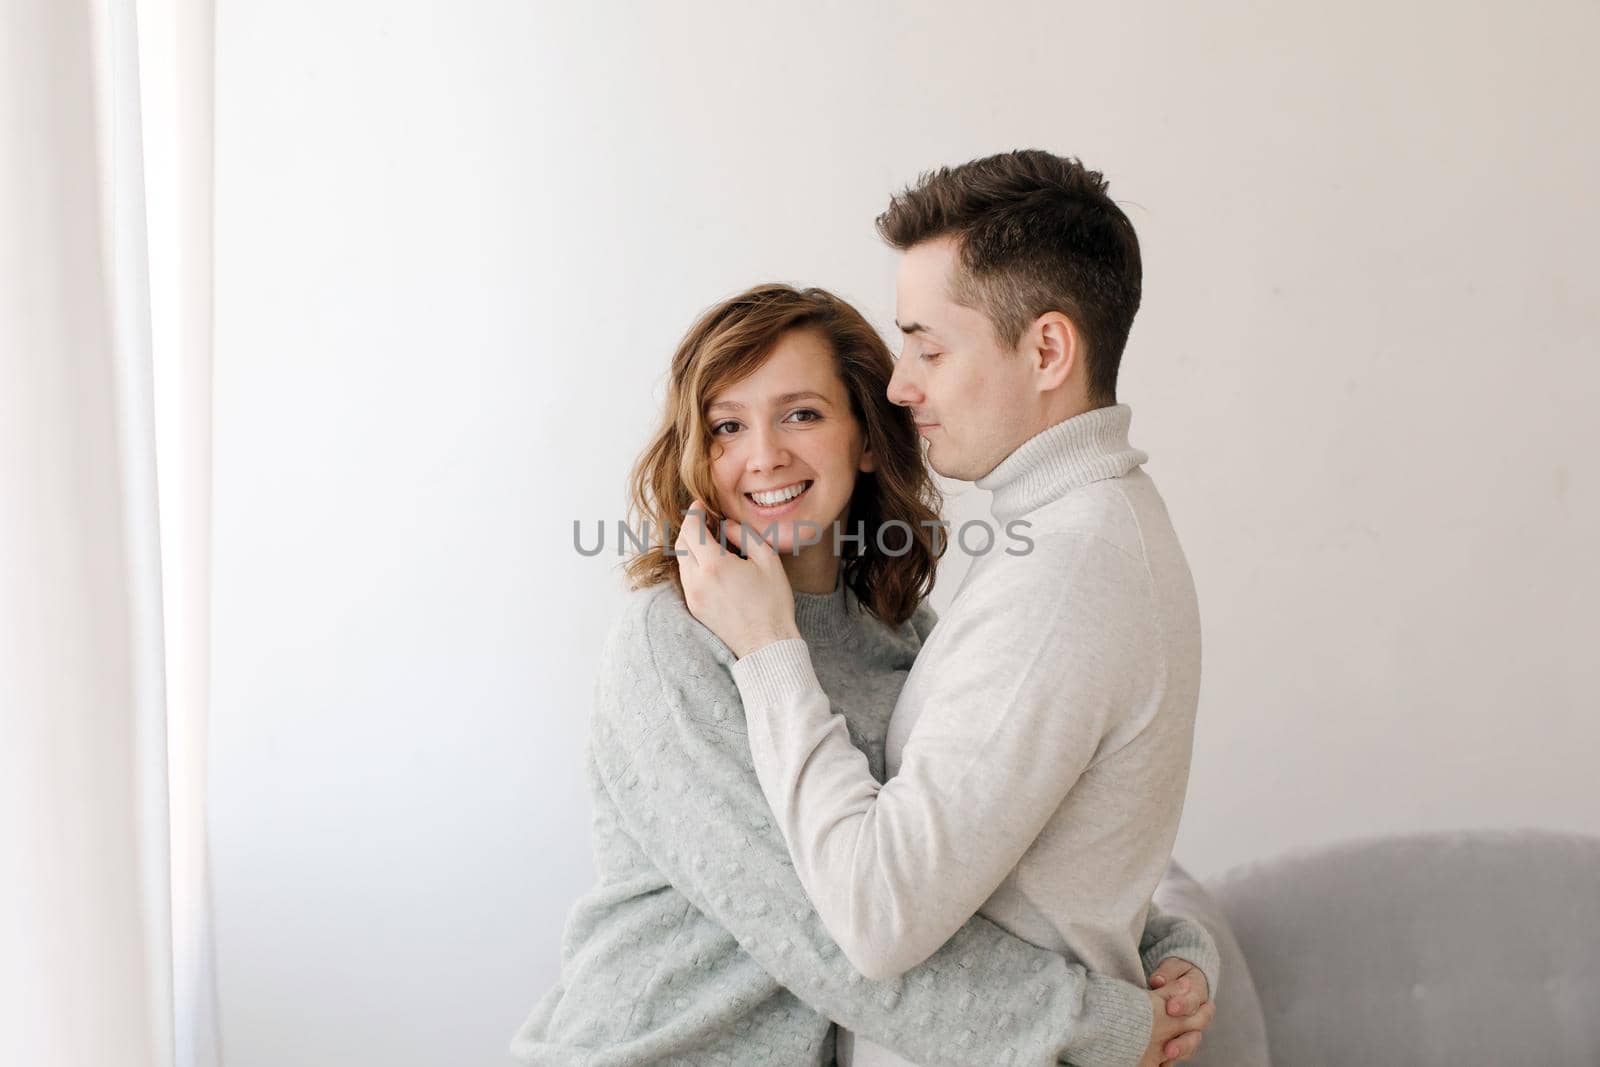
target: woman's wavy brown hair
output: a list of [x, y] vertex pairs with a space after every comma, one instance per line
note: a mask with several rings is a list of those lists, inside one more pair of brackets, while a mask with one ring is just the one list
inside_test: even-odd
[[[635, 534], [645, 531], [647, 547], [628, 560], [625, 568], [633, 589], [672, 582], [682, 591], [677, 559], [666, 550], [675, 543], [685, 514], [695, 497], [706, 503], [713, 531], [722, 520], [710, 472], [711, 426], [705, 408], [721, 389], [739, 382], [759, 368], [786, 332], [810, 329], [828, 340], [866, 446], [875, 454], [876, 471], [858, 474], [843, 533], [864, 533], [860, 541], [843, 541], [843, 579], [869, 611], [891, 627], [903, 623], [930, 589], [944, 542], [932, 536], [941, 500], [922, 460], [918, 436], [910, 411], [886, 399], [894, 360], [880, 336], [854, 307], [826, 290], [775, 284], [758, 285], [710, 308], [690, 328], [673, 355], [662, 422], [630, 473], [630, 524]], [[899, 556], [884, 553], [877, 542], [880, 526], [897, 519], [903, 526], [885, 532], [884, 543], [895, 552], [910, 538], [909, 549]]]

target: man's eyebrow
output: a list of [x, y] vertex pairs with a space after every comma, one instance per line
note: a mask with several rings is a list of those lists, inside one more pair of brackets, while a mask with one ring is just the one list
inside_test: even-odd
[[921, 333], [926, 333], [930, 330], [927, 325], [914, 322], [906, 324], [901, 324], [896, 319], [896, 324], [902, 333], [909, 335]]
[[[814, 391], [797, 391], [780, 395], [774, 399], [774, 403], [779, 406], [801, 400], [810, 400], [819, 401], [825, 404], [830, 403], [827, 397]], [[709, 405], [707, 410], [712, 411], [720, 409], [743, 410], [744, 405], [736, 401], [725, 400], [715, 402]]]

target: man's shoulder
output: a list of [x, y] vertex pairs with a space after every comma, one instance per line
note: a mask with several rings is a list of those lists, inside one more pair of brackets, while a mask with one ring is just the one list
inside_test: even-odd
[[1018, 623], [1061, 616], [1060, 608], [1067, 603], [1098, 603], [1104, 611], [1146, 612], [1152, 583], [1136, 524], [1129, 530], [1112, 495], [1098, 489], [1091, 499], [1081, 499], [1058, 509], [1056, 503], [1029, 528], [1013, 532], [1013, 541], [977, 561], [951, 609], [963, 619], [996, 615]]
[[1163, 502], [1150, 477], [1140, 468], [1121, 476], [1095, 481], [1038, 508], [1023, 519], [1013, 535], [1048, 541], [1069, 552], [1075, 542], [1080, 544], [1091, 538], [1112, 546], [1135, 558], [1145, 558], [1151, 537], [1165, 539], [1174, 536]]
[[1090, 483], [1036, 509], [1018, 522], [1027, 522], [1026, 532], [1035, 537], [1062, 535], [1066, 538], [1092, 536], [1119, 545], [1125, 545], [1131, 535], [1137, 541], [1137, 531], [1131, 520], [1123, 478], [1111, 478]]

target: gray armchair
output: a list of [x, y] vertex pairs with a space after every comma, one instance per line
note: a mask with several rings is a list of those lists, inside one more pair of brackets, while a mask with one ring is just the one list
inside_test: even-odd
[[1198, 1067], [1267, 1067], [1270, 1053], [1284, 1067], [1375, 1067], [1600, 1065], [1600, 839], [1568, 834], [1525, 831], [1453, 833], [1367, 840], [1245, 866], [1201, 887], [1174, 863], [1157, 891], [1156, 901], [1206, 921], [1220, 942], [1223, 968], [1214, 1023], [1193, 1063]]

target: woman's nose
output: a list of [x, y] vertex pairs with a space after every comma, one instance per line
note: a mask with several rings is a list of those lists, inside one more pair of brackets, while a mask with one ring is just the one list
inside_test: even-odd
[[747, 458], [748, 469], [755, 471], [766, 471], [780, 468], [788, 463], [789, 455], [778, 431], [771, 427], [752, 431], [750, 442], [751, 449]]

